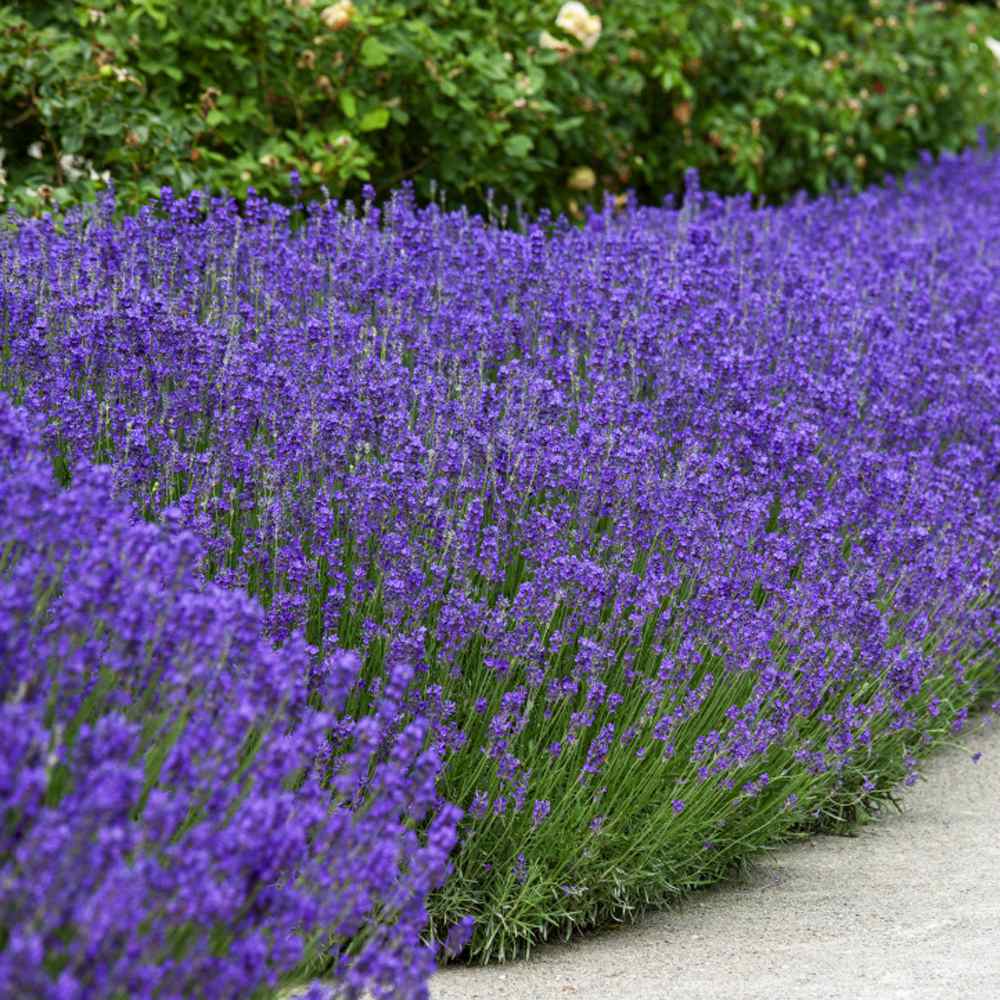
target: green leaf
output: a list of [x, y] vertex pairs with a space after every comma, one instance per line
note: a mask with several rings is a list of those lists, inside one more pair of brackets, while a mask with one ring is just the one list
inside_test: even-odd
[[664, 69], [660, 75], [660, 81], [663, 89], [668, 91], [683, 84], [684, 78], [679, 68], [671, 66]]
[[509, 137], [504, 144], [504, 149], [509, 156], [516, 158], [523, 158], [527, 156], [534, 144], [532, 139], [528, 136], [521, 134], [516, 134]]
[[356, 99], [352, 92], [341, 90], [338, 95], [338, 100], [341, 108], [345, 116], [349, 119], [353, 119], [357, 113], [357, 106]]
[[584, 123], [584, 116], [571, 116], [556, 121], [553, 126], [553, 130], [556, 134], [560, 135], [577, 128]]
[[385, 46], [373, 37], [367, 37], [361, 47], [360, 54], [362, 63], [367, 67], [377, 67], [385, 65], [388, 61], [389, 53]]
[[390, 117], [389, 110], [383, 107], [377, 107], [365, 113], [358, 124], [361, 131], [374, 131], [385, 127], [388, 123]]
[[81, 55], [81, 45], [75, 40], [70, 40], [58, 44], [49, 49], [47, 54], [47, 58], [53, 65], [70, 61], [77, 58]]

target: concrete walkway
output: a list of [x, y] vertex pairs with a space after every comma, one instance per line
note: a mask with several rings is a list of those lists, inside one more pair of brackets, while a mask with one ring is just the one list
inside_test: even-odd
[[[431, 983], [432, 1000], [848, 1000], [1000, 1000], [1000, 722], [988, 718], [974, 724], [961, 739], [968, 750], [941, 749], [922, 767], [927, 779], [905, 793], [902, 816], [892, 812], [861, 830], [856, 838], [825, 836], [780, 848], [760, 858], [750, 879], [730, 882], [693, 895], [669, 911], [570, 943], [539, 948], [527, 962], [482, 968], [447, 967]], [[976, 750], [983, 754], [977, 765], [969, 757]]]

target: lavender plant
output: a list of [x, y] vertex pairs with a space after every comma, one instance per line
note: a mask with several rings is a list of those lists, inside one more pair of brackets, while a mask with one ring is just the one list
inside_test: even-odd
[[[385, 715], [398, 707], [389, 695], [380, 714], [352, 724], [332, 718], [358, 660], [344, 654], [312, 670], [302, 641], [288, 643], [279, 654], [260, 635], [259, 614], [244, 595], [198, 585], [193, 575], [200, 554], [191, 532], [136, 524], [109, 499], [109, 470], [80, 465], [67, 492], [54, 485], [49, 461], [33, 446], [25, 417], [0, 398], [0, 664], [0, 790], [0, 994], [12, 997], [257, 997], [312, 953], [335, 965], [335, 988], [316, 989], [314, 996], [357, 996], [368, 986], [379, 996], [424, 996], [434, 956], [420, 941], [425, 897], [442, 879], [455, 837], [455, 810], [433, 808], [438, 757], [423, 750], [423, 720], [387, 739]], [[427, 836], [422, 844], [411, 821], [426, 819]], [[327, 743], [331, 727], [348, 754]]]
[[[263, 605], [269, 684], [300, 684], [314, 667], [357, 654], [359, 670], [316, 699], [329, 725], [328, 758], [355, 772], [338, 727], [375, 720], [388, 739], [424, 724], [427, 752], [442, 762], [432, 802], [464, 810], [447, 880], [427, 898], [426, 946], [475, 920], [466, 958], [509, 958], [547, 936], [631, 915], [714, 879], [764, 845], [818, 826], [841, 826], [890, 800], [899, 782], [916, 780], [919, 755], [960, 731], [971, 710], [1000, 700], [996, 638], [1000, 428], [1000, 260], [991, 236], [1000, 220], [1000, 160], [973, 150], [852, 198], [840, 195], [763, 210], [701, 192], [692, 176], [682, 208], [605, 207], [577, 227], [545, 215], [508, 227], [466, 213], [417, 208], [404, 188], [386, 204], [283, 206], [171, 194], [115, 225], [112, 204], [59, 222], [10, 218], [0, 245], [0, 385], [42, 426], [43, 446], [61, 482], [84, 489], [92, 462], [105, 464], [115, 492], [153, 525], [171, 521], [195, 538], [212, 595], [242, 591]], [[299, 971], [320, 970], [322, 951], [306, 954]]]

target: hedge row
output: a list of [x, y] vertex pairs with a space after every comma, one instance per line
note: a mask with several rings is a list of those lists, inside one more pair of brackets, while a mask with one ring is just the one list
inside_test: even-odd
[[89, 199], [111, 179], [123, 205], [135, 205], [166, 185], [286, 198], [293, 171], [307, 194], [354, 195], [368, 182], [382, 192], [412, 178], [420, 198], [432, 197], [436, 184], [471, 206], [482, 208], [493, 190], [498, 201], [579, 214], [586, 202], [633, 188], [644, 202], [681, 190], [684, 171], [695, 166], [707, 187], [724, 192], [748, 190], [776, 201], [801, 188], [818, 193], [843, 183], [857, 185], [912, 166], [920, 150], [958, 149], [974, 141], [976, 127], [998, 120], [997, 63], [986, 41], [1000, 32], [1000, 13], [986, 5], [847, 0], [834, 4], [716, 0], [692, 4], [676, 0], [537, 4], [522, 0], [487, 5], [464, 0], [317, 3], [312, 0], [218, 0], [202, 3], [43, 0], [0, 6], [0, 112], [5, 130], [0, 192], [20, 209], [34, 212]]

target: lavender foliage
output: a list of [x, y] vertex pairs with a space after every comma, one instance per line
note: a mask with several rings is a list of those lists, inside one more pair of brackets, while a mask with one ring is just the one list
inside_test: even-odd
[[[231, 201], [171, 195], [115, 226], [110, 212], [65, 223], [11, 219], [0, 245], [0, 385], [36, 421], [60, 481], [86, 491], [100, 462], [113, 490], [151, 523], [171, 523], [197, 552], [214, 603], [239, 591], [260, 601], [273, 652], [253, 655], [270, 666], [255, 683], [297, 686], [317, 668], [357, 653], [359, 676], [334, 680], [314, 701], [330, 718], [331, 762], [358, 767], [335, 738], [346, 719], [375, 745], [398, 734], [409, 762], [423, 725], [442, 770], [386, 792], [394, 808], [410, 793], [419, 811], [451, 802], [465, 811], [448, 881], [428, 898], [429, 939], [457, 944], [456, 921], [476, 917], [468, 955], [503, 958], [552, 933], [619, 917], [713, 879], [757, 846], [817, 823], [848, 819], [888, 798], [930, 745], [959, 731], [972, 708], [1000, 697], [996, 599], [1000, 524], [1000, 259], [993, 236], [1000, 221], [1000, 161], [974, 150], [876, 190], [763, 210], [701, 192], [693, 176], [682, 209], [607, 206], [579, 227], [543, 216], [510, 230], [465, 213], [416, 208], [404, 189], [383, 206], [314, 205], [294, 212], [252, 198], [242, 214]], [[72, 563], [96, 587], [99, 561], [87, 554]], [[69, 645], [50, 656], [76, 677]], [[264, 686], [253, 711], [274, 710]]]

